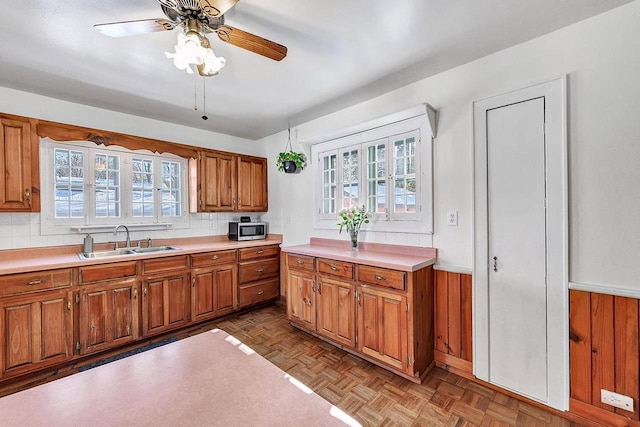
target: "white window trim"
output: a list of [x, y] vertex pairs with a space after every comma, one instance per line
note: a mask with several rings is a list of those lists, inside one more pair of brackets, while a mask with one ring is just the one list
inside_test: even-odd
[[[432, 134], [433, 118], [424, 112], [424, 114], [382, 126], [366, 131], [311, 145], [311, 156], [313, 160], [319, 159], [320, 154], [349, 146], [359, 145], [364, 146], [377, 140], [390, 138], [413, 131], [418, 130], [419, 157], [415, 159], [420, 165], [419, 175], [415, 177], [420, 188], [420, 194], [415, 203], [420, 206], [419, 216], [412, 220], [395, 219], [391, 221], [381, 220], [378, 214], [366, 230], [396, 233], [433, 234], [433, 141]], [[313, 225], [314, 229], [336, 229], [337, 216], [320, 214], [320, 204], [322, 199], [318, 193], [321, 189], [321, 165], [319, 161], [313, 161], [311, 165], [314, 177], [314, 188]], [[362, 162], [359, 169], [362, 175]], [[338, 166], [340, 170], [340, 160]]]
[[[157, 154], [147, 150], [131, 150], [121, 147], [99, 145], [84, 141], [57, 142], [48, 138], [41, 138], [40, 143], [41, 210], [41, 235], [53, 235], [105, 230], [106, 231], [119, 224], [126, 224], [132, 231], [137, 229], [144, 230], [161, 230], [169, 228], [189, 228], [188, 169], [188, 164], [187, 160], [169, 153]], [[178, 217], [133, 217], [125, 208], [131, 208], [132, 183], [131, 159], [138, 156], [155, 159], [158, 163], [167, 160], [180, 163], [182, 188], [181, 196], [182, 202], [182, 215]], [[84, 207], [88, 207], [83, 218], [55, 218], [54, 208], [55, 183], [53, 179], [53, 152], [55, 148], [71, 149], [84, 152], [85, 162], [89, 162], [85, 167], [85, 194], [89, 201]], [[117, 218], [98, 218], [88, 219], [95, 211], [94, 195], [90, 194], [93, 190], [94, 166], [88, 155], [90, 151], [106, 153], [118, 153], [120, 157], [121, 209], [122, 215]], [[156, 191], [154, 195], [154, 203], [155, 209], [161, 209], [161, 199], [160, 192]], [[161, 172], [161, 168], [154, 168], [154, 182], [158, 182]]]

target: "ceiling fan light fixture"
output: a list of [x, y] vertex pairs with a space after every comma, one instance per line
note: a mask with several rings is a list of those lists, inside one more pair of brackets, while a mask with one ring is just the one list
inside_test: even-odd
[[165, 52], [166, 57], [173, 60], [175, 66], [181, 70], [185, 70], [189, 74], [193, 74], [193, 71], [189, 65], [194, 65], [198, 67], [200, 74], [204, 76], [212, 76], [217, 74], [224, 66], [226, 62], [225, 58], [217, 57], [211, 48], [207, 39], [195, 31], [190, 30], [185, 33], [178, 33], [178, 44], [174, 46], [175, 52]]

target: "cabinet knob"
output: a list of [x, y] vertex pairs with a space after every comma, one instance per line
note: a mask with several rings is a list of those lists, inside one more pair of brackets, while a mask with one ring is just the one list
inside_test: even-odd
[[377, 280], [386, 280], [386, 278], [387, 277], [383, 276], [377, 274], [373, 276], [375, 277], [374, 278]]
[[31, 206], [31, 193], [29, 188], [25, 189], [25, 200], [28, 205]]
[[215, 255], [211, 257], [212, 260], [216, 260], [220, 258], [219, 257], [218, 255]]
[[257, 295], [263, 295], [264, 294], [264, 290], [261, 290], [257, 292]]
[[333, 271], [338, 271], [339, 269], [339, 268], [333, 265], [330, 265], [330, 269]]
[[31, 286], [36, 285], [38, 285], [46, 283], [46, 279], [37, 279], [39, 280], [34, 280], [26, 282], [25, 281], [25, 285]]
[[71, 300], [69, 299], [67, 299], [67, 308], [68, 312], [71, 312]]
[[299, 265], [305, 264], [304, 263], [304, 261], [299, 259], [295, 261], [297, 262], [296, 263]]
[[257, 269], [257, 272], [261, 274], [263, 273], [264, 269], [260, 268], [262, 269]]
[[259, 250], [258, 249], [257, 254], [262, 254], [265, 252], [263, 250]]

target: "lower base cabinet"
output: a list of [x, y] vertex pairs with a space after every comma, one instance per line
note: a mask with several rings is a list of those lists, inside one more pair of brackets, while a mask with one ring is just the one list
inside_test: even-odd
[[29, 295], [22, 295], [15, 297], [8, 297], [0, 299], [0, 309], [2, 313], [0, 320], [0, 330], [2, 331], [3, 349], [0, 359], [2, 368], [2, 377], [9, 377], [25, 373], [30, 371], [70, 360], [73, 356], [73, 314], [72, 292], [68, 290], [50, 291]]
[[189, 286], [189, 274], [186, 273], [172, 275], [167, 277], [149, 278], [143, 280], [142, 289], [142, 336], [144, 337], [161, 333], [187, 325], [190, 321], [190, 302], [188, 298]]
[[0, 382], [40, 371], [57, 369], [61, 366], [88, 356], [95, 360], [98, 353], [135, 343], [148, 338], [232, 313], [238, 310], [278, 299], [280, 292], [279, 263], [280, 247], [272, 243], [247, 247], [137, 260], [131, 259], [107, 263], [87, 263], [78, 267], [0, 275]]
[[410, 272], [305, 255], [288, 252], [286, 258], [287, 315], [292, 324], [310, 332], [351, 352], [389, 369], [406, 378], [419, 383], [433, 364], [433, 268], [429, 266]]
[[79, 293], [79, 330], [80, 354], [88, 354], [104, 350], [131, 342], [139, 338], [138, 320], [139, 316], [139, 284], [136, 278], [112, 283], [105, 283], [83, 287]]

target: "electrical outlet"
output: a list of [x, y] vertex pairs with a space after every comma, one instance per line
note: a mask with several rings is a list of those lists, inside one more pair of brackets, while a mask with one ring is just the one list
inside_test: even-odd
[[212, 230], [218, 229], [217, 228], [217, 221], [211, 221], [210, 223], [210, 227], [208, 227]]
[[458, 212], [456, 211], [447, 211], [447, 225], [450, 226], [457, 226], [458, 224]]
[[290, 224], [292, 223], [292, 217], [290, 216], [286, 216], [285, 219], [285, 224], [289, 225]]
[[627, 396], [603, 389], [601, 389], [601, 402], [630, 412], [634, 411], [633, 407], [634, 405], [633, 398]]

